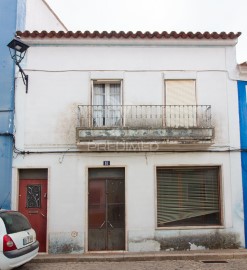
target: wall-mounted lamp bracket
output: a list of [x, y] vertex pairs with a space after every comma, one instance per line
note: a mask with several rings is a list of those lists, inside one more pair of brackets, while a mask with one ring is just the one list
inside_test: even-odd
[[26, 74], [25, 73], [19, 64], [16, 65], [19, 67], [19, 71], [21, 74], [23, 82], [26, 87], [26, 93], [28, 93], [28, 75]]

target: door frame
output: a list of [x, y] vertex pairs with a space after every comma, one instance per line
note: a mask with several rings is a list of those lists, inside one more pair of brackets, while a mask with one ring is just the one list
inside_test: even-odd
[[127, 216], [128, 216], [127, 213], [127, 183], [126, 178], [127, 180], [126, 174], [127, 170], [127, 166], [123, 165], [118, 165], [120, 166], [115, 165], [113, 166], [86, 166], [85, 169], [86, 170], [85, 173], [86, 178], [85, 185], [85, 212], [84, 210], [85, 215], [84, 218], [85, 222], [84, 227], [85, 225], [85, 237], [84, 242], [85, 252], [92, 253], [111, 253], [122, 252], [123, 250], [113, 250], [93, 251], [89, 251], [88, 248], [88, 213], [89, 215], [88, 206], [88, 198], [89, 178], [89, 169], [104, 169], [119, 168], [123, 168], [125, 171], [124, 184], [125, 182], [125, 250], [123, 251], [127, 251], [127, 223], [128, 225]]
[[[12, 203], [13, 209], [17, 210], [18, 212], [19, 204], [19, 193], [20, 181], [20, 176], [19, 171], [23, 169], [23, 170], [27, 169], [46, 169], [47, 171], [47, 195], [48, 193], [47, 200], [47, 213], [46, 232], [46, 252], [42, 252], [42, 254], [48, 254], [48, 245], [49, 247], [48, 238], [49, 230], [48, 230], [50, 226], [49, 225], [50, 218], [49, 217], [49, 212], [50, 206], [49, 202], [50, 186], [50, 180], [49, 182], [50, 176], [50, 166], [41, 166], [43, 167], [35, 166], [18, 166], [20, 167], [15, 167], [12, 178], [16, 181], [13, 182], [16, 184], [12, 185], [12, 194], [15, 194], [15, 201]], [[13, 197], [14, 199], [14, 196], [12, 196]]]

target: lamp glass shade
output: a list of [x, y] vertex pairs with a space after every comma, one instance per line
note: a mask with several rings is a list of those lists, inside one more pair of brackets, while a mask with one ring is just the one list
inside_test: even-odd
[[26, 51], [29, 47], [29, 45], [28, 45], [19, 39], [17, 38], [15, 38], [7, 45], [9, 48], [21, 53]]

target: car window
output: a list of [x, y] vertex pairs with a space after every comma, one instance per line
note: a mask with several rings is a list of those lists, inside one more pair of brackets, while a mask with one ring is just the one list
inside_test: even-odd
[[9, 234], [16, 233], [18, 232], [27, 230], [31, 228], [31, 226], [28, 220], [25, 216], [18, 212], [3, 212], [5, 213], [0, 213], [0, 217], [2, 218], [6, 228], [7, 233]]

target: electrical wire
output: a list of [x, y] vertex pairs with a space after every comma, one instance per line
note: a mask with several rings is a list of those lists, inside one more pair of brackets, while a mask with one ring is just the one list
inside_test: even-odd
[[[188, 150], [170, 149], [159, 151], [157, 151], [158, 153], [163, 153], [161, 152], [168, 153], [211, 153], [209, 152], [217, 153], [221, 153], [228, 152], [226, 153], [235, 152], [247, 152], [247, 148], [237, 148], [225, 146], [218, 147], [223, 149], [198, 149], [192, 150], [194, 149]], [[68, 150], [56, 150], [50, 151], [52, 150], [40, 151], [29, 151], [23, 150], [16, 148], [15, 143], [14, 142], [14, 153], [22, 155], [39, 154], [69, 154], [69, 153], [73, 154], [88, 153], [96, 153], [96, 152], [92, 151], [74, 150], [66, 149]], [[113, 153], [117, 152], [130, 153], [130, 151], [115, 151], [114, 150], [110, 151], [105, 151], [101, 150], [103, 151], [97, 151], [97, 153], [110, 153], [113, 152]], [[131, 151], [132, 152], [139, 153], [152, 152], [156, 152], [156, 151]], [[229, 149], [224, 149], [227, 148]]]

